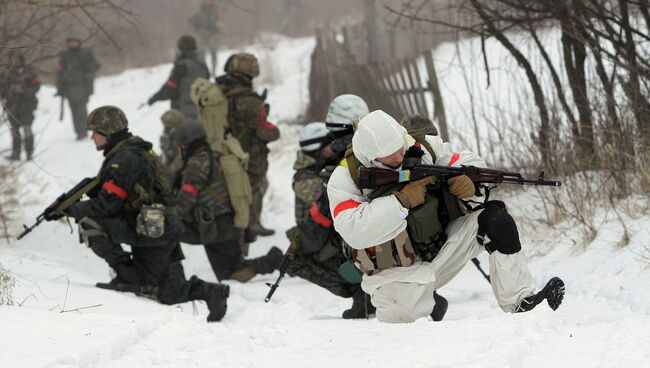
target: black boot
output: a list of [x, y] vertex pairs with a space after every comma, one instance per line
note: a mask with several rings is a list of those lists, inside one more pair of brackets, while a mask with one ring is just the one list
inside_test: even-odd
[[549, 280], [545, 287], [537, 293], [527, 297], [522, 300], [516, 312], [526, 312], [533, 309], [545, 299], [546, 299], [549, 306], [552, 310], [557, 310], [561, 303], [562, 303], [565, 291], [565, 284], [559, 277], [554, 277]]
[[371, 314], [375, 313], [376, 309], [371, 303], [369, 294], [367, 294], [360, 288], [354, 293], [352, 297], [353, 301], [352, 307], [342, 313], [342, 319], [356, 319], [367, 318]]
[[141, 285], [140, 278], [131, 260], [129, 262], [114, 264], [110, 267], [115, 271], [116, 275], [110, 282], [106, 283], [100, 282], [96, 283], [96, 287], [104, 289], [114, 290], [124, 292], [140, 292]]
[[252, 243], [256, 241], [257, 239], [257, 235], [250, 230], [250, 228], [246, 228], [244, 232], [244, 241], [247, 243]]
[[446, 313], [448, 306], [448, 302], [445, 298], [439, 295], [435, 290], [433, 294], [435, 304], [432, 312], [430, 315], [434, 321], [441, 321], [444, 317]]
[[257, 274], [266, 274], [271, 273], [278, 269], [281, 265], [284, 259], [284, 253], [277, 247], [273, 246], [264, 256], [244, 261], [254, 269]]
[[28, 135], [30, 136], [25, 136], [24, 142], [25, 144], [26, 158], [28, 161], [32, 159], [32, 157], [34, 149], [34, 136], [32, 135]]
[[225, 315], [227, 311], [227, 299], [229, 296], [229, 285], [218, 283], [214, 283], [206, 282], [193, 275], [189, 281], [191, 285], [190, 294], [189, 296], [191, 300], [204, 300], [206, 303], [210, 313], [207, 317], [207, 322], [213, 322], [220, 321]]
[[20, 160], [21, 144], [21, 137], [19, 133], [13, 131], [13, 128], [12, 131], [12, 151], [11, 155], [5, 157], [9, 160], [13, 161]]

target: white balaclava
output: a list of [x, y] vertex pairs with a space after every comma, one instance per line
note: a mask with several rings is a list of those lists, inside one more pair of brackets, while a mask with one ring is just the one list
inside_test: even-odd
[[352, 141], [354, 156], [366, 167], [376, 166], [372, 163], [375, 159], [388, 156], [396, 152], [401, 148], [407, 148], [407, 131], [393, 118], [382, 110], [375, 110], [360, 120], [358, 127], [354, 134]]

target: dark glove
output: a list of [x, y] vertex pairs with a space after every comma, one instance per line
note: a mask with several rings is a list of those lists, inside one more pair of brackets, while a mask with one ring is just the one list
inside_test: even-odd
[[55, 221], [60, 219], [64, 217], [65, 215], [64, 213], [60, 212], [51, 212], [44, 215], [44, 219], [47, 221]]
[[453, 195], [459, 198], [468, 198], [474, 196], [475, 192], [475, 188], [474, 184], [470, 178], [466, 175], [462, 175], [450, 179], [447, 181], [450, 190]]
[[286, 256], [291, 260], [295, 259], [299, 252], [301, 247], [300, 241], [301, 233], [301, 229], [295, 226], [285, 232], [287, 236], [290, 241], [290, 245], [286, 252]]
[[155, 95], [151, 97], [150, 97], [147, 102], [148, 105], [151, 105], [156, 102]]
[[424, 201], [426, 190], [426, 186], [436, 181], [436, 177], [425, 177], [425, 178], [412, 182], [406, 185], [401, 191], [393, 193], [401, 203], [403, 207], [408, 208], [413, 208], [421, 205]]

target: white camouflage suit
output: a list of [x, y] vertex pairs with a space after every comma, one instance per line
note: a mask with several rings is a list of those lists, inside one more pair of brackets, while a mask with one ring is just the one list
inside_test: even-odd
[[[455, 277], [468, 262], [484, 250], [477, 240], [479, 210], [467, 214], [451, 222], [446, 229], [448, 239], [438, 254], [432, 262], [416, 261], [412, 266], [387, 269], [371, 275], [363, 275], [362, 289], [371, 296], [371, 302], [377, 309], [376, 316], [381, 322], [401, 323], [412, 322], [431, 313], [434, 306], [433, 291], [442, 287]], [[369, 202], [367, 196], [372, 190], [359, 190], [352, 178], [347, 167], [340, 166], [335, 169], [328, 183], [328, 192], [335, 229], [353, 249], [363, 249], [389, 241], [406, 228], [409, 209], [403, 207], [394, 194], [380, 197]], [[356, 158], [366, 167], [382, 167], [375, 159], [391, 155], [403, 147], [407, 148], [416, 143], [394, 119], [379, 109], [362, 118], [353, 138], [353, 151]], [[507, 312], [514, 312], [523, 298], [534, 293], [533, 280], [521, 251], [508, 255], [494, 251], [489, 256], [491, 283], [494, 294], [501, 308]], [[453, 166], [468, 165], [486, 167], [484, 160], [470, 151], [454, 152], [451, 146], [436, 136], [426, 136], [426, 141], [431, 145], [436, 157], [435, 164], [427, 151], [421, 163]]]

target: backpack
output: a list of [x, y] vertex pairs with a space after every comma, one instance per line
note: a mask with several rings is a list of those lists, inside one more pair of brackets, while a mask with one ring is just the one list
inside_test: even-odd
[[247, 172], [249, 156], [242, 148], [239, 141], [234, 137], [225, 135], [228, 122], [229, 100], [219, 85], [202, 78], [198, 78], [191, 84], [190, 95], [192, 101], [196, 104], [200, 121], [206, 130], [207, 140], [212, 150], [217, 153], [220, 167], [224, 176], [234, 214], [234, 226], [243, 229], [248, 226], [250, 206], [252, 202], [252, 192]]

